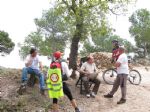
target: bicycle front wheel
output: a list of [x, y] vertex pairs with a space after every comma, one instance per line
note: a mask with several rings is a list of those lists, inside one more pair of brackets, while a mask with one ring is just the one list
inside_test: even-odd
[[129, 80], [131, 84], [135, 85], [139, 85], [141, 83], [142, 77], [141, 79], [141, 74], [136, 70], [131, 70], [129, 74]]
[[117, 76], [117, 73], [115, 69], [106, 69], [108, 70], [104, 71], [103, 75], [103, 79], [105, 82], [106, 83], [110, 85], [113, 85]]

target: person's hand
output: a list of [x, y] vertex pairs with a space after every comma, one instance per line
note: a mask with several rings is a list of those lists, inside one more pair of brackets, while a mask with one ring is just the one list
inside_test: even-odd
[[86, 71], [85, 74], [86, 76], [90, 76], [90, 73]]
[[33, 61], [32, 57], [30, 57], [25, 65], [28, 67], [32, 65]]
[[41, 72], [42, 70], [43, 72], [43, 66], [41, 65], [39, 67]]
[[31, 56], [28, 62], [30, 66], [33, 62], [33, 60]]

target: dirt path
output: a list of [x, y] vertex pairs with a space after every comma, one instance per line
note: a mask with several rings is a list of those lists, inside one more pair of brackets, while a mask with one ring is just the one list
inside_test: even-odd
[[[142, 82], [140, 86], [135, 86], [128, 83], [127, 102], [126, 104], [121, 105], [117, 105], [116, 103], [120, 98], [120, 90], [117, 92], [113, 99], [107, 99], [103, 98], [103, 95], [107, 93], [113, 87], [108, 85], [107, 85], [102, 82], [102, 83], [97, 96], [94, 100], [94, 98], [89, 98], [89, 99], [84, 96], [79, 94], [79, 88], [75, 87], [74, 85], [75, 81], [71, 82], [71, 83], [70, 87], [78, 103], [81, 110], [81, 112], [150, 112], [150, 71], [147, 71], [143, 68], [137, 68], [140, 72], [142, 75]], [[17, 105], [17, 108], [21, 108], [22, 109], [15, 110], [11, 110], [12, 108], [13, 107], [8, 108], [12, 111], [8, 111], [8, 109], [1, 112], [46, 112], [48, 111], [46, 110], [51, 108], [51, 103], [52, 101], [47, 98], [40, 95], [39, 92], [38, 85], [34, 88], [28, 88], [28, 90], [26, 94], [21, 96], [18, 95], [16, 91], [19, 86], [20, 82], [20, 74], [12, 77], [8, 76], [0, 76], [0, 109], [2, 108], [1, 104], [3, 104], [4, 100], [8, 100], [10, 105]], [[63, 98], [60, 102], [60, 112], [74, 112], [67, 98]], [[22, 105], [20, 106], [18, 107], [18, 105]]]

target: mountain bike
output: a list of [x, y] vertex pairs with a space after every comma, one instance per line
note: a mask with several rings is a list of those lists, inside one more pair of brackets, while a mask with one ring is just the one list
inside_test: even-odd
[[[105, 70], [102, 77], [103, 77], [103, 79], [105, 82], [106, 83], [110, 85], [113, 85], [117, 76], [117, 73], [116, 68], [110, 68], [106, 70]], [[130, 69], [128, 77], [128, 81], [132, 84], [135, 85], [139, 85], [140, 84], [142, 79], [141, 75], [138, 70], [132, 69]]]

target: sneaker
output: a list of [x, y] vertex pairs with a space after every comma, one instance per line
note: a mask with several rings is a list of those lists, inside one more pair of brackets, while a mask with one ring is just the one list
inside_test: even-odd
[[17, 92], [18, 92], [19, 95], [23, 95], [24, 92], [26, 92], [27, 84], [25, 80], [23, 83], [22, 81], [22, 83]]
[[86, 96], [87, 98], [91, 98], [89, 97], [92, 95], [88, 94]]
[[108, 95], [104, 95], [104, 98], [113, 98], [113, 95], [107, 94]]
[[126, 99], [121, 99], [121, 100], [116, 103], [118, 104], [122, 104], [126, 103]]
[[22, 81], [21, 86], [27, 86], [27, 81]]
[[77, 108], [76, 107], [75, 112], [80, 112], [79, 108]]
[[94, 99], [96, 96], [97, 95], [93, 92], [92, 91], [91, 95]]

